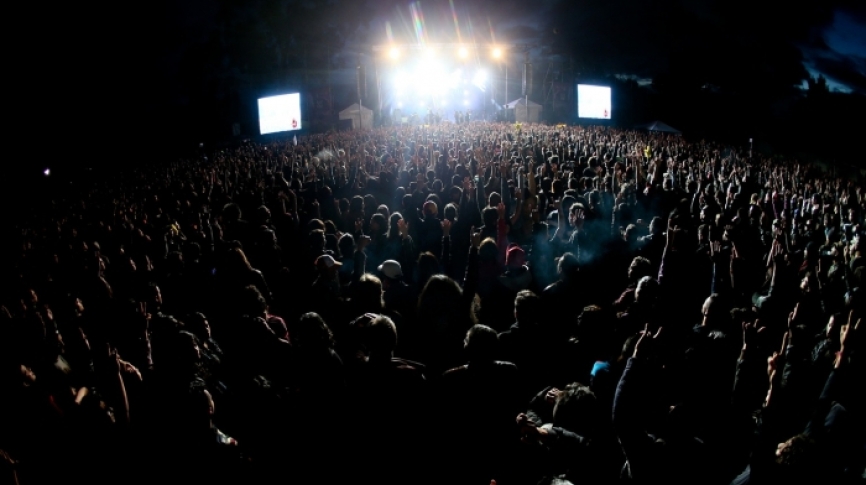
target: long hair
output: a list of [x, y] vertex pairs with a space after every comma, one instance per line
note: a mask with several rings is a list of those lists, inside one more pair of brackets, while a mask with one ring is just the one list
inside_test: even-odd
[[242, 249], [236, 247], [231, 249], [226, 254], [225, 261], [225, 269], [232, 274], [240, 274], [246, 272], [252, 272], [253, 269]]
[[389, 216], [388, 235], [388, 239], [400, 238], [398, 222], [403, 219], [402, 215], [398, 212], [394, 212]]
[[419, 255], [417, 262], [417, 273], [418, 279], [417, 283], [418, 287], [424, 288], [428, 282], [435, 275], [439, 273], [439, 262], [435, 255], [429, 251], [425, 251]]

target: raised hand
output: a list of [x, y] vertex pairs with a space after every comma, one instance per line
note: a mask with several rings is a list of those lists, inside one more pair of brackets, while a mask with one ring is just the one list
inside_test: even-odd
[[633, 356], [635, 358], [646, 358], [652, 350], [652, 348], [658, 341], [658, 339], [663, 328], [659, 327], [654, 335], [649, 330], [649, 326], [647, 323], [644, 329], [641, 333], [641, 336], [636, 344]]
[[840, 354], [847, 352], [850, 352], [853, 345], [855, 336], [860, 329], [860, 323], [863, 319], [859, 317], [855, 323], [854, 318], [854, 310], [852, 310], [848, 315], [848, 322], [839, 329], [839, 342], [841, 345], [841, 349]]
[[472, 247], [477, 249], [480, 245], [481, 241], [481, 231], [476, 231], [475, 226], [472, 226], [470, 230], [471, 239], [471, 243]]
[[401, 236], [401, 237], [405, 237], [409, 235], [408, 234], [409, 229], [408, 224], [405, 219], [399, 219], [397, 225], [398, 223], [398, 229]]
[[757, 343], [758, 336], [766, 330], [766, 327], [760, 326], [760, 321], [756, 320], [754, 323], [744, 322], [742, 323], [743, 333], [743, 348], [753, 348]]
[[358, 238], [357, 245], [357, 249], [358, 251], [362, 251], [364, 249], [370, 244], [371, 240], [370, 236], [363, 235]]
[[443, 237], [449, 237], [452, 224], [450, 220], [448, 219], [444, 219], [441, 221], [441, 225], [443, 233]]
[[721, 253], [721, 241], [712, 241], [710, 244], [710, 254], [711, 258], [715, 258], [715, 257], [720, 255]]
[[497, 210], [498, 216], [500, 220], [505, 219], [506, 213], [506, 208], [504, 204], [505, 203], [500, 202], [497, 206]]

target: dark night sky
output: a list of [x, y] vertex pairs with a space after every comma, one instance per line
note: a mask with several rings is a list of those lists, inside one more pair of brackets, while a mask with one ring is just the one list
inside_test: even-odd
[[[605, 72], [651, 77], [673, 70], [680, 54], [697, 55], [687, 61], [702, 70], [706, 64], [748, 63], [750, 67], [772, 66], [797, 75], [823, 74], [837, 90], [866, 93], [866, 4], [855, 1], [832, 1], [808, 5], [773, 2], [774, 7], [741, 0], [652, 0], [639, 2], [620, 0], [545, 0], [530, 2], [522, 0], [454, 1], [462, 40], [493, 41], [534, 43], [553, 47], [559, 53], [567, 52]], [[249, 2], [182, 0], [153, 13], [152, 27], [168, 34], [160, 42], [157, 69], [165, 69], [170, 83], [186, 53], [220, 36], [222, 67], [244, 65], [246, 57], [271, 52], [279, 43], [337, 41], [345, 46], [387, 42], [385, 22], [390, 23], [397, 41], [416, 42], [411, 23], [410, 2], [333, 0], [319, 1], [255, 1]], [[428, 0], [419, 3], [425, 19], [426, 37], [432, 42], [458, 39], [448, 0]], [[249, 51], [259, 47], [263, 53]]]
[[[212, 105], [224, 104], [244, 86], [256, 86], [258, 74], [277, 64], [290, 69], [297, 65], [305, 45], [312, 51], [312, 63], [351, 68], [357, 46], [386, 43], [388, 23], [397, 42], [416, 42], [408, 0], [180, 0], [106, 6], [65, 5], [47, 10], [41, 5], [23, 6], [19, 16], [26, 28], [11, 57], [21, 83], [15, 94], [23, 99], [38, 99], [36, 107], [15, 115], [22, 133], [48, 119], [78, 140], [83, 135], [158, 136], [162, 125], [167, 132], [184, 129], [180, 121], [207, 118]], [[686, 86], [712, 84], [731, 91], [745, 90], [758, 83], [765, 92], [782, 92], [803, 84], [808, 76], [822, 74], [835, 91], [866, 95], [866, 3], [855, 0], [834, 0], [811, 4], [733, 0], [452, 0], [462, 39], [542, 45], [534, 54], [573, 60], [576, 71], [599, 76], [620, 75]], [[420, 3], [429, 42], [454, 42], [458, 37], [449, 0], [425, 0]], [[254, 99], [240, 97], [234, 104], [254, 104]]]

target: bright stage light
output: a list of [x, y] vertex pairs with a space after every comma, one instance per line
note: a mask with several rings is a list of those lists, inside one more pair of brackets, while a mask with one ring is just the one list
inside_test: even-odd
[[464, 59], [468, 58], [469, 54], [468, 48], [464, 47], [460, 47], [458, 53], [459, 57], [463, 59]]
[[502, 51], [501, 49], [497, 47], [492, 50], [492, 54], [493, 58], [498, 59], [502, 57]]
[[464, 105], [467, 106], [469, 105], [469, 101], [468, 100], [464, 100]]
[[452, 72], [447, 81], [447, 87], [450, 89], [456, 89], [459, 85], [461, 78], [461, 72], [459, 69]]
[[392, 47], [389, 51], [389, 56], [393, 59], [398, 59], [400, 56], [400, 50], [396, 47]]
[[50, 174], [50, 170], [51, 169], [47, 168], [43, 171], [43, 173], [45, 176], [49, 176]]
[[397, 104], [398, 108], [402, 108], [403, 107], [403, 103], [402, 102], [398, 102]]
[[481, 91], [485, 91], [486, 77], [486, 72], [480, 70], [475, 73], [473, 80], [473, 85], [477, 86]]

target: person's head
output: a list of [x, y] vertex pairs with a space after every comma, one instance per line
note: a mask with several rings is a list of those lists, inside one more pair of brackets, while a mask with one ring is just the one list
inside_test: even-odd
[[343, 258], [351, 258], [354, 252], [355, 245], [354, 238], [351, 234], [347, 233], [341, 236], [338, 243], [340, 254]]
[[502, 202], [502, 199], [501, 195], [497, 192], [491, 192], [491, 193], [488, 197], [488, 207], [493, 208], [495, 209], [498, 205], [498, 204]]
[[656, 215], [651, 221], [649, 227], [649, 231], [651, 235], [659, 235], [663, 233], [664, 229], [662, 218]]
[[575, 382], [568, 385], [560, 392], [555, 401], [553, 412], [553, 422], [554, 426], [563, 428], [586, 437], [593, 437], [600, 417], [599, 406], [595, 394], [586, 386]]
[[398, 340], [398, 336], [396, 327], [393, 321], [387, 316], [377, 315], [363, 330], [363, 341], [369, 357], [370, 361], [375, 361], [382, 362], [391, 359], [396, 348]]
[[333, 347], [333, 335], [323, 319], [318, 313], [310, 312], [305, 314], [296, 322], [290, 322], [288, 329], [291, 343], [294, 348], [310, 351], [327, 351]]
[[[459, 204], [460, 199], [462, 195], [462, 189], [458, 186], [459, 182], [452, 187], [448, 190], [450, 203]], [[459, 177], [458, 175], [454, 177]]]
[[355, 195], [351, 200], [349, 209], [353, 216], [360, 217], [360, 215], [364, 213], [364, 198], [359, 195]]
[[593, 358], [601, 360], [610, 357], [611, 347], [611, 343], [614, 337], [613, 332], [614, 327], [608, 320], [609, 314], [605, 312], [602, 308], [596, 305], [591, 305], [584, 307], [578, 318], [576, 336], [578, 340], [588, 345], [586, 349], [594, 353]]
[[425, 219], [436, 219], [438, 215], [438, 206], [433, 200], [429, 200], [423, 204], [423, 215]]
[[381, 280], [384, 288], [387, 289], [390, 285], [395, 284], [403, 280], [403, 276], [402, 267], [398, 261], [394, 260], [387, 260], [378, 266], [377, 270], [381, 276]]
[[497, 222], [499, 217], [497, 209], [494, 207], [488, 207], [483, 210], [482, 215], [483, 220], [485, 228], [497, 228]]
[[530, 290], [521, 290], [515, 298], [514, 305], [514, 316], [519, 325], [534, 325], [538, 323], [542, 308], [540, 297]]
[[802, 294], [808, 294], [817, 291], [817, 279], [815, 275], [812, 271], [807, 271], [801, 280], [799, 287]]
[[444, 218], [452, 222], [455, 222], [458, 216], [458, 206], [453, 203], [450, 203], [446, 205], [444, 212]]
[[483, 325], [474, 325], [467, 333], [464, 342], [464, 348], [467, 360], [470, 364], [475, 363], [482, 363], [494, 361], [496, 355], [498, 343], [498, 334], [490, 327]]
[[325, 280], [336, 280], [340, 268], [342, 264], [329, 254], [324, 254], [317, 257], [313, 264], [319, 274], [319, 276]]
[[389, 216], [388, 235], [390, 237], [395, 238], [399, 236], [399, 221], [403, 219], [401, 212], [394, 212]]
[[268, 307], [267, 301], [258, 288], [252, 285], [248, 285], [241, 292], [237, 301], [238, 307], [243, 315], [248, 315], [254, 317], [264, 316], [266, 314]]
[[241, 209], [237, 204], [233, 203], [228, 203], [223, 207], [222, 216], [227, 222], [233, 222], [241, 219], [242, 215]]
[[378, 205], [374, 196], [370, 194], [366, 194], [363, 198], [364, 204], [364, 210], [367, 215], [371, 215], [377, 209]]
[[337, 228], [335, 223], [331, 220], [327, 220], [323, 222], [324, 227], [324, 231], [326, 235], [334, 235], [338, 233]]
[[434, 311], [440, 313], [455, 306], [454, 302], [458, 301], [462, 296], [462, 290], [458, 283], [446, 275], [440, 274], [434, 274], [424, 284], [418, 300], [419, 315], [425, 316], [425, 312], [430, 311]]
[[438, 259], [431, 251], [425, 251], [419, 255], [416, 268], [417, 283], [418, 287], [424, 287], [429, 278], [440, 272]]
[[196, 312], [189, 315], [184, 322], [187, 329], [202, 341], [207, 340], [211, 338], [211, 329], [208, 321], [205, 315], [199, 312]]
[[658, 296], [659, 288], [658, 282], [650, 276], [643, 276], [638, 282], [635, 292], [635, 300], [637, 303], [651, 305], [653, 304]]
[[702, 325], [707, 326], [722, 327], [726, 326], [726, 320], [729, 320], [730, 314], [725, 308], [719, 295], [714, 293], [706, 299], [702, 307], [702, 313], [703, 321]]
[[561, 280], [566, 281], [573, 281], [577, 279], [579, 269], [578, 260], [576, 256], [573, 253], [567, 252], [560, 257], [557, 263], [557, 271]]
[[778, 471], [783, 478], [798, 481], [805, 480], [810, 481], [818, 477], [826, 468], [822, 467], [821, 448], [815, 440], [805, 434], [799, 434], [777, 445], [775, 462]]
[[509, 269], [518, 269], [522, 267], [526, 264], [526, 252], [518, 245], [513, 243], [506, 249], [506, 267]]
[[314, 229], [309, 233], [308, 238], [310, 248], [314, 251], [320, 251], [324, 250], [326, 243], [325, 231], [322, 229]]
[[326, 235], [326, 242], [325, 249], [337, 255], [339, 249], [338, 248], [338, 240], [336, 234], [330, 233]]
[[628, 280], [631, 282], [638, 282], [641, 278], [652, 275], [652, 265], [649, 259], [641, 256], [637, 256], [632, 261], [628, 269]]
[[625, 242], [631, 245], [635, 244], [637, 242], [639, 235], [639, 228], [634, 224], [628, 224], [625, 229], [623, 237]]
[[478, 255], [479, 262], [486, 263], [496, 262], [499, 253], [497, 245], [493, 238], [488, 237], [483, 240], [479, 246]]
[[387, 234], [388, 226], [387, 220], [385, 216], [379, 213], [372, 214], [370, 221], [370, 233], [375, 236]]
[[147, 286], [147, 292], [145, 296], [148, 307], [154, 312], [158, 311], [163, 305], [163, 300], [161, 291], [159, 285], [152, 283]]
[[353, 293], [353, 301], [365, 312], [381, 312], [384, 307], [382, 281], [377, 277], [369, 273], [361, 276], [359, 280], [352, 285]]

